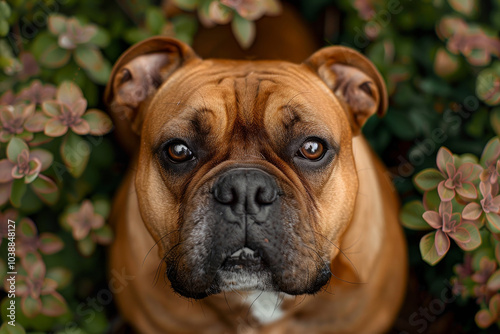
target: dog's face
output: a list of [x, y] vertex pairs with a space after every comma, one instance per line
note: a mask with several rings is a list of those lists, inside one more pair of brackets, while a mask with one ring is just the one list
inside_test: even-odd
[[167, 274], [174, 290], [186, 297], [199, 298], [222, 291], [241, 290], [272, 290], [294, 295], [317, 292], [331, 277], [330, 264], [339, 251], [338, 244], [352, 217], [357, 191], [357, 175], [352, 152], [352, 136], [372, 113], [385, 111], [385, 87], [378, 73], [368, 60], [352, 50], [340, 47], [324, 49], [300, 65], [283, 62], [266, 62], [201, 60], [185, 45], [172, 39], [154, 38], [133, 47], [116, 63], [106, 94], [116, 125], [130, 128], [129, 136], [137, 136], [140, 146], [135, 182], [142, 218], [159, 247], [160, 256], [167, 263]]

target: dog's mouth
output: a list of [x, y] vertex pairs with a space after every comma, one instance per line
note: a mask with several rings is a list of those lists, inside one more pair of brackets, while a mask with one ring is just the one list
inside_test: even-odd
[[237, 272], [242, 271], [259, 271], [264, 269], [264, 263], [260, 255], [259, 251], [255, 251], [249, 248], [244, 247], [231, 254], [221, 265], [220, 270]]
[[262, 257], [262, 255], [258, 250], [254, 250], [244, 247], [236, 251], [226, 258], [218, 269], [215, 281], [218, 288], [222, 291], [241, 290], [239, 291], [258, 290], [272, 290], [272, 285], [271, 272]]

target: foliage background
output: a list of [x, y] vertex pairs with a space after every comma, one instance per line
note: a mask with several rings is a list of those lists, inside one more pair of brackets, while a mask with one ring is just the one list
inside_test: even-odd
[[[443, 145], [459, 156], [467, 153], [479, 158], [488, 140], [500, 134], [500, 40], [500, 1], [454, 0], [391, 1], [367, 0], [297, 0], [292, 2], [316, 30], [326, 45], [335, 44], [350, 46], [365, 53], [380, 70], [387, 82], [390, 96], [390, 107], [385, 119], [371, 118], [364, 128], [364, 133], [387, 166], [404, 203], [422, 199], [422, 194], [414, 187], [413, 176], [423, 169], [435, 167], [437, 150]], [[71, 128], [64, 133], [58, 127], [47, 130], [48, 119], [40, 118], [15, 136], [30, 144], [29, 150], [35, 150], [33, 142], [53, 156], [47, 169], [38, 171], [56, 185], [56, 190], [37, 192], [36, 186], [28, 187], [23, 195], [16, 194], [0, 207], [3, 225], [8, 214], [19, 222], [24, 218], [23, 229], [18, 229], [17, 241], [25, 244], [26, 251], [18, 255], [18, 264], [28, 282], [40, 280], [42, 272], [58, 286], [54, 291], [63, 298], [42, 303], [44, 312], [34, 313], [36, 300], [43, 300], [41, 292], [32, 294], [33, 304], [18, 298], [17, 332], [47, 332], [102, 333], [117, 328], [119, 321], [112, 304], [95, 303], [97, 294], [107, 288], [104, 245], [113, 237], [101, 222], [108, 214], [110, 201], [124, 170], [127, 158], [107, 133], [105, 117], [100, 117], [100, 131], [87, 133]], [[48, 117], [50, 104], [44, 106], [42, 102], [60, 103], [79, 90], [69, 83], [79, 87], [89, 108], [103, 110], [102, 93], [112, 64], [130, 44], [156, 34], [175, 36], [189, 43], [200, 21], [218, 23], [231, 22], [235, 34], [242, 45], [250, 43], [253, 37], [251, 21], [265, 14], [273, 14], [276, 1], [225, 1], [226, 7], [213, 0], [175, 0], [177, 6], [198, 14], [185, 13], [165, 19], [160, 3], [153, 1], [8, 0], [0, 4], [0, 108], [21, 103], [23, 111], [38, 96], [35, 112]], [[417, 311], [417, 319], [425, 319], [419, 311], [441, 295], [457, 272], [453, 268], [464, 261], [464, 252], [454, 244], [443, 260], [433, 268], [423, 261], [418, 245], [425, 232], [407, 230], [412, 276], [407, 305], [396, 325], [397, 331], [422, 332], [433, 330], [452, 332], [496, 332], [497, 325], [477, 327], [475, 316], [479, 309], [491, 309], [485, 300], [477, 302], [473, 294], [449, 304], [424, 322], [411, 323], [412, 315]], [[485, 256], [495, 264], [495, 239], [488, 235], [476, 263]], [[0, 244], [1, 264], [0, 280], [4, 276], [8, 239]], [[0, 143], [0, 159], [8, 159], [8, 145], [13, 139], [7, 138]], [[2, 290], [2, 320], [6, 322], [6, 292]], [[36, 80], [54, 86], [48, 92], [33, 84]], [[43, 249], [37, 241], [43, 236], [50, 247]], [[7, 232], [2, 224], [0, 232], [5, 238]], [[4, 322], [0, 334], [9, 331]], [[32, 89], [16, 102], [26, 88]], [[70, 93], [64, 93], [64, 87], [73, 87]], [[56, 87], [63, 93], [53, 97]], [[443, 129], [437, 140], [435, 129]], [[6, 187], [2, 173], [0, 187]], [[245, 12], [248, 3], [256, 5]]]

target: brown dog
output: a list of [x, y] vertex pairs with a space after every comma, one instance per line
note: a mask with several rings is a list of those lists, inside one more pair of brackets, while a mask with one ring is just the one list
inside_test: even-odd
[[115, 200], [113, 215], [116, 239], [111, 248], [111, 268], [135, 277], [115, 297], [120, 311], [139, 333], [380, 333], [389, 329], [403, 300], [407, 275], [406, 247], [398, 219], [398, 200], [383, 168], [360, 133], [360, 128], [371, 114], [385, 112], [387, 100], [384, 82], [370, 61], [354, 50], [337, 46], [321, 49], [302, 64], [274, 61], [201, 60], [187, 45], [173, 39], [156, 37], [134, 45], [116, 63], [106, 91], [106, 100], [110, 107], [120, 135], [135, 154], [127, 176]]

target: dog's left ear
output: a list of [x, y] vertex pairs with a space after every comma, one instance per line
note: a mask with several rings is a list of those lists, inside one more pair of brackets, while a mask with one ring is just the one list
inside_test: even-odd
[[351, 123], [353, 134], [356, 135], [360, 133], [361, 128], [368, 118], [376, 112], [380, 117], [385, 113], [388, 103], [386, 87], [382, 77], [370, 60], [355, 50], [341, 46], [331, 46], [318, 51], [303, 63], [311, 68], [326, 84], [343, 103], [346, 109], [348, 117]]

